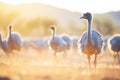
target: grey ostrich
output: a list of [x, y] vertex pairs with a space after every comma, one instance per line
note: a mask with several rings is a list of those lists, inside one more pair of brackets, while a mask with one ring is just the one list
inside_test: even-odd
[[41, 38], [43, 39], [31, 40], [30, 43], [30, 47], [31, 47], [37, 51], [42, 53], [43, 52], [47, 51], [49, 47], [48, 46], [47, 39]]
[[8, 55], [9, 55], [10, 51], [7, 44], [6, 40], [2, 40], [2, 37], [0, 32], [0, 46], [4, 53]]
[[87, 55], [87, 57], [89, 64], [89, 69], [91, 69], [90, 60], [91, 59], [90, 56], [94, 54], [95, 56], [94, 65], [96, 70], [97, 58], [97, 56], [101, 51], [103, 45], [103, 41], [102, 36], [97, 30], [91, 29], [92, 21], [92, 14], [88, 12], [86, 13], [84, 13], [82, 17], [79, 19], [87, 19], [88, 21], [88, 30], [83, 33], [80, 40], [80, 47], [82, 52]]
[[[50, 40], [49, 44], [52, 49], [53, 51], [54, 49], [54, 56], [56, 56], [56, 53], [59, 52], [63, 51], [64, 53], [66, 50], [66, 42], [60, 37], [56, 35], [55, 34], [55, 28], [56, 27], [52, 26], [50, 28], [52, 32], [52, 38]], [[66, 54], [66, 53], [65, 52], [65, 54]]]
[[114, 56], [115, 60], [117, 58], [120, 65], [119, 53], [120, 49], [120, 35], [118, 34], [117, 34], [113, 36], [108, 40], [108, 47], [110, 51]]
[[72, 48], [74, 52], [78, 52], [78, 43], [77, 45], [79, 38], [78, 36], [73, 36], [72, 39]]
[[65, 34], [62, 34], [61, 37], [66, 43], [66, 46], [68, 50], [70, 49], [72, 45], [72, 41], [69, 35]]
[[22, 45], [21, 41], [21, 37], [20, 34], [19, 34], [15, 32], [11, 32], [12, 28], [12, 26], [9, 26], [9, 34], [6, 41], [7, 41], [7, 43], [8, 47], [11, 52], [18, 51], [22, 50], [21, 49], [21, 43]]

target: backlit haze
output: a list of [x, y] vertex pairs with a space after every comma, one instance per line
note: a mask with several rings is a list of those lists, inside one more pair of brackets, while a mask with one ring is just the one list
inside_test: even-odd
[[85, 12], [100, 13], [103, 13], [112, 11], [116, 11], [120, 10], [119, 0], [0, 0], [2, 2], [6, 2], [10, 4], [14, 4], [29, 3], [41, 3], [50, 5], [61, 8], [66, 9], [71, 11], [80, 12], [84, 13]]

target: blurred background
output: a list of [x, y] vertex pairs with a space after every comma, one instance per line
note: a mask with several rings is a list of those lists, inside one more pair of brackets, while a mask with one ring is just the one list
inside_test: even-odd
[[[9, 25], [13, 26], [13, 32], [17, 32], [21, 35], [21, 39], [23, 40], [22, 46], [22, 50], [16, 55], [14, 55], [14, 54], [9, 57], [5, 55], [2, 54], [4, 54], [2, 50], [0, 52], [0, 80], [59, 80], [73, 80], [120, 80], [120, 65], [116, 65], [115, 66], [113, 57], [110, 53], [107, 48], [107, 43], [108, 37], [110, 37], [115, 34], [119, 34], [120, 32], [120, 4], [119, 0], [0, 0], [0, 32], [2, 33], [2, 37], [5, 39], [8, 34], [8, 27]], [[87, 21], [85, 20], [80, 20], [80, 18], [85, 12], [89, 12], [93, 13], [93, 20], [92, 27], [96, 29], [103, 35], [105, 44], [102, 54], [98, 57], [98, 67], [97, 72], [93, 68], [93, 72], [89, 73], [88, 62], [86, 56], [81, 54], [80, 50], [78, 50], [77, 42], [81, 35], [86, 29], [87, 31]], [[67, 55], [66, 59], [63, 59], [63, 54], [57, 54], [57, 61], [53, 54], [54, 50], [48, 48], [50, 47], [48, 44], [51, 34], [49, 27], [52, 25], [55, 25], [57, 30], [56, 29], [56, 34], [60, 35], [65, 33], [69, 35], [72, 41], [71, 40], [72, 45], [70, 50], [67, 51]], [[93, 63], [94, 57], [93, 55], [91, 60], [92, 64], [92, 69], [93, 67]]]
[[20, 1], [15, 0], [17, 1], [3, 0], [5, 1], [0, 1], [0, 32], [4, 33], [3, 34], [3, 37], [6, 37], [8, 33], [8, 26], [11, 25], [14, 27], [13, 31], [19, 32], [22, 36], [23, 37], [38, 37], [49, 36], [50, 34], [49, 28], [51, 25], [55, 25], [57, 28], [57, 34], [60, 34], [65, 33], [71, 35], [80, 35], [85, 31], [87, 27], [86, 22], [85, 20], [80, 20], [82, 13], [87, 12], [92, 12], [94, 15], [93, 24], [92, 24], [94, 29], [95, 28], [99, 31], [105, 36], [109, 36], [118, 33], [120, 33], [120, 10], [119, 10], [120, 8], [117, 1], [111, 1], [110, 4], [106, 4], [109, 2], [108, 0], [104, 1], [99, 1], [97, 2], [93, 0], [87, 1], [88, 0], [81, 1], [83, 0], [74, 0], [68, 1], [66, 0], [62, 2], [60, 1], [54, 0], [46, 1], [48, 0], [41, 1], [43, 0], [36, 1], [38, 0], [24, 1], [20, 0]]

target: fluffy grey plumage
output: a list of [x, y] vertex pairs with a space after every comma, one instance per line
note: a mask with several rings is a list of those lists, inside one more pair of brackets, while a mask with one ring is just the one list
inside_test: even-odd
[[34, 49], [38, 51], [44, 52], [45, 51], [48, 49], [48, 44], [46, 39], [38, 39], [36, 40], [31, 40], [30, 42], [30, 46]]
[[52, 49], [53, 51], [54, 49], [54, 55], [56, 56], [57, 51], [58, 52], [65, 51], [66, 49], [66, 42], [60, 37], [56, 35], [55, 34], [55, 27], [53, 25], [50, 29], [52, 30], [52, 37], [49, 42], [49, 44]]
[[89, 69], [90, 67], [90, 56], [94, 54], [95, 54], [95, 60], [94, 61], [95, 67], [96, 69], [97, 57], [97, 56], [100, 52], [102, 48], [103, 44], [103, 40], [101, 35], [97, 30], [91, 29], [92, 17], [91, 13], [84, 13], [82, 17], [80, 18], [83, 19], [87, 19], [88, 21], [88, 30], [83, 33], [79, 42], [80, 43], [80, 47], [83, 53], [87, 55], [89, 63]]
[[78, 36], [73, 36], [72, 39], [72, 48], [76, 53], [78, 50], [78, 43], [77, 45], [79, 38]]
[[72, 43], [71, 39], [68, 35], [64, 34], [60, 37], [66, 42], [66, 46], [68, 50], [69, 48], [70, 50]]
[[4, 52], [8, 55], [10, 52], [10, 51], [7, 44], [6, 40], [2, 40], [2, 37], [0, 32], [0, 46], [3, 51]]
[[[91, 42], [88, 41], [88, 33], [89, 32], [85, 31], [82, 36], [80, 41], [81, 45], [81, 48], [83, 53], [91, 55], [97, 53], [99, 54], [101, 50], [103, 43], [103, 39], [100, 37], [102, 37], [100, 33], [96, 30], [92, 29], [91, 31], [92, 39], [91, 37]], [[86, 48], [89, 43], [90, 43], [90, 48], [88, 48], [88, 51]]]
[[118, 34], [113, 36], [108, 40], [108, 47], [110, 51], [114, 56], [114, 58], [117, 58], [120, 65], [119, 53], [120, 49], [120, 35]]
[[21, 50], [21, 45], [22, 47], [21, 43], [22, 45], [21, 41], [21, 37], [20, 34], [19, 34], [15, 32], [11, 32], [12, 26], [9, 26], [9, 34], [7, 38], [7, 43], [8, 47], [11, 51], [12, 53], [14, 50], [19, 51]]

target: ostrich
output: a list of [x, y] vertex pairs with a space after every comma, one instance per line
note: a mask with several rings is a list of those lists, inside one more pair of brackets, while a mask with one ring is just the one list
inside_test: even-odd
[[102, 48], [103, 44], [103, 41], [102, 36], [97, 30], [91, 29], [92, 18], [92, 14], [88, 12], [86, 13], [84, 13], [82, 17], [79, 19], [87, 19], [88, 21], [88, 30], [83, 33], [81, 37], [80, 42], [81, 51], [85, 54], [86, 54], [88, 59], [89, 65], [89, 69], [91, 69], [90, 62], [90, 56], [94, 54], [95, 56], [94, 65], [96, 70], [97, 58], [97, 56], [100, 52]]
[[21, 42], [21, 38], [19, 34], [15, 32], [11, 32], [12, 26], [9, 26], [9, 34], [7, 38], [7, 43], [8, 47], [11, 52], [14, 52], [14, 49], [16, 51], [20, 51], [21, 49], [21, 45], [22, 47]]
[[28, 50], [30, 46], [30, 41], [28, 39], [24, 39], [22, 43], [22, 47], [24, 50]]
[[0, 32], [0, 46], [4, 53], [6, 53], [8, 55], [10, 52], [9, 48], [8, 48], [6, 40], [3, 40], [2, 42], [2, 37]]
[[120, 35], [118, 34], [117, 34], [113, 36], [108, 40], [108, 47], [110, 51], [114, 56], [114, 60], [115, 59], [117, 58], [119, 62], [120, 65], [119, 53], [120, 49]]
[[53, 26], [49, 28], [52, 30], [52, 38], [50, 40], [49, 44], [52, 49], [53, 51], [54, 49], [54, 56], [56, 56], [56, 53], [59, 52], [64, 51], [65, 53], [66, 49], [66, 42], [60, 37], [56, 35], [55, 34], [55, 27]]
[[35, 50], [40, 52], [41, 51], [42, 52], [47, 51], [48, 47], [47, 40], [45, 39], [38, 39], [36, 40], [31, 40], [30, 45], [34, 50], [35, 48]]
[[66, 42], [66, 46], [68, 50], [71, 48], [72, 42], [69, 36], [65, 34], [64, 34], [60, 37]]
[[72, 39], [72, 47], [73, 51], [77, 52], [78, 49], [78, 45], [77, 44], [79, 39], [78, 36], [73, 36]]

